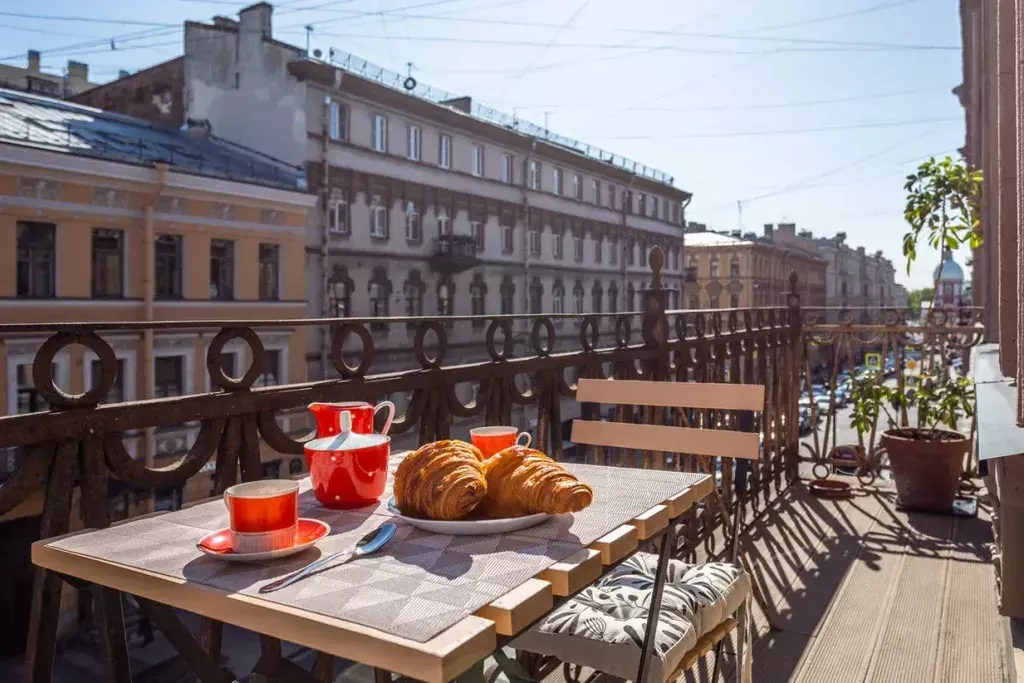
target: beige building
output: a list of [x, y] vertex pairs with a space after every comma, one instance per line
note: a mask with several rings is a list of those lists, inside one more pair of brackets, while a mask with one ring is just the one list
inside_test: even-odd
[[685, 236], [686, 261], [684, 303], [687, 309], [745, 308], [786, 305], [790, 273], [797, 272], [797, 287], [804, 306], [822, 305], [827, 263], [820, 257], [802, 250], [786, 247], [751, 233], [745, 235], [739, 232], [728, 234], [708, 231], [704, 224], [690, 223]]
[[67, 99], [96, 87], [96, 84], [89, 81], [88, 64], [69, 59], [59, 75], [42, 71], [40, 63], [40, 52], [29, 49], [27, 57], [27, 67], [20, 67], [0, 63], [0, 88], [15, 90], [63, 99]]
[[[311, 188], [322, 193], [320, 210], [312, 215], [307, 236], [307, 288], [312, 316], [376, 316], [620, 312], [640, 308], [640, 291], [651, 283], [647, 253], [657, 244], [667, 253], [662, 282], [676, 291], [669, 304], [680, 302], [684, 208], [689, 196], [666, 175], [603, 150], [561, 138], [483, 107], [469, 98], [437, 92], [332, 49], [326, 62], [308, 58], [301, 49], [272, 38], [272, 6], [263, 3], [241, 10], [239, 22], [220, 17], [207, 24], [187, 22], [178, 88], [169, 76], [147, 87], [182, 93], [185, 120], [209, 126], [213, 133], [308, 169]], [[403, 324], [374, 328], [374, 370], [411, 368], [414, 330]], [[450, 328], [448, 362], [484, 356], [480, 322], [460, 321]], [[306, 340], [311, 378], [335, 372], [323, 363], [326, 336]], [[578, 343], [578, 332], [571, 322], [560, 322], [557, 334], [568, 343]], [[528, 338], [528, 328], [516, 329], [518, 339]], [[89, 95], [99, 97], [116, 82]]]
[[[103, 334], [117, 356], [118, 375], [108, 398], [112, 403], [210, 391], [204, 360], [208, 346], [222, 319], [283, 319], [303, 317], [306, 307], [304, 269], [307, 214], [316, 198], [305, 192], [305, 177], [298, 169], [213, 138], [198, 139], [131, 118], [38, 96], [0, 89], [0, 323], [59, 323], [63, 321], [211, 321], [194, 329]], [[8, 414], [48, 409], [31, 386], [31, 364], [45, 334], [6, 335], [0, 342], [0, 403]], [[305, 380], [305, 329], [259, 328], [268, 356], [261, 383], [271, 384]], [[196, 438], [197, 424], [127, 437], [126, 445], [132, 456], [156, 463], [179, 455]], [[93, 352], [73, 345], [56, 357], [56, 379], [60, 387], [76, 394], [94, 386], [99, 363]], [[226, 371], [238, 377], [248, 365], [247, 349], [237, 340], [230, 345]], [[171, 506], [186, 498], [210, 495], [208, 487], [192, 496], [173, 491], [158, 492], [156, 504]], [[17, 452], [0, 459], [0, 473], [15, 469]], [[125, 144], [109, 147], [111, 136]]]

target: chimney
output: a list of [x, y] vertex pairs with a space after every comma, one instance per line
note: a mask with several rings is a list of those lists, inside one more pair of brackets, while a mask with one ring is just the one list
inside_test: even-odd
[[731, 231], [731, 236], [735, 238], [741, 238], [742, 236], [742, 231], [740, 230], [735, 230]]
[[242, 9], [239, 13], [240, 18], [238, 31], [239, 57], [242, 62], [261, 54], [263, 40], [271, 37], [271, 20], [272, 6], [264, 1]]
[[777, 227], [780, 233], [783, 233], [789, 236], [796, 237], [796, 228], [795, 223], [779, 223]]
[[471, 97], [467, 96], [446, 100], [441, 102], [441, 104], [454, 108], [467, 114], [471, 113], [472, 102]]
[[40, 52], [36, 50], [28, 50], [28, 72], [35, 74], [40, 72]]
[[121, 79], [129, 76], [130, 74], [131, 73], [127, 70], [123, 70], [123, 69], [118, 71], [118, 79]]
[[865, 247], [861, 246], [857, 248], [857, 251], [858, 255], [862, 257], [865, 256]]
[[773, 239], [774, 235], [774, 227], [772, 223], [765, 223], [764, 226], [764, 236], [769, 239]]
[[212, 127], [208, 119], [200, 119], [188, 118], [184, 127], [189, 138], [196, 139], [200, 139], [207, 138], [211, 135]]
[[238, 28], [238, 22], [231, 18], [223, 16], [218, 15], [213, 17], [213, 24], [218, 27], [223, 28]]
[[84, 81], [88, 81], [88, 65], [84, 63], [71, 60], [68, 60], [67, 65], [67, 74], [68, 78]]

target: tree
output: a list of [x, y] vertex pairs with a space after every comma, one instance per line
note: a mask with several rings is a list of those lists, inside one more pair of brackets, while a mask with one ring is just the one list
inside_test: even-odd
[[933, 288], [920, 288], [922, 289], [910, 290], [907, 295], [908, 307], [911, 311], [920, 312], [923, 299], [930, 301], [934, 299], [934, 292]]
[[920, 164], [916, 172], [908, 175], [904, 188], [907, 194], [904, 216], [911, 229], [903, 237], [903, 253], [906, 258], [908, 274], [917, 254], [917, 246], [922, 234], [926, 233], [929, 245], [941, 252], [946, 248], [954, 250], [961, 245], [968, 244], [973, 248], [979, 247], [982, 240], [978, 201], [982, 179], [981, 172], [971, 167], [962, 159], [955, 161], [948, 156], [938, 162], [932, 157]]

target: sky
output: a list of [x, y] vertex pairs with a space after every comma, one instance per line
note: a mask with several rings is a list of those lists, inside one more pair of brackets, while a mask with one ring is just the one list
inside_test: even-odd
[[[939, 255], [924, 247], [908, 277], [902, 253], [904, 178], [923, 158], [956, 154], [964, 139], [963, 111], [951, 91], [961, 80], [960, 28], [957, 0], [496, 0], [284, 0], [274, 5], [274, 37], [303, 47], [311, 24], [310, 49], [338, 49], [403, 74], [409, 70], [422, 83], [471, 97], [475, 100], [672, 175], [675, 185], [694, 194], [686, 217], [718, 230], [762, 231], [764, 224], [788, 220], [823, 237], [845, 231], [848, 244], [882, 252], [897, 265], [897, 280], [910, 288], [929, 286]], [[154, 4], [101, 0], [0, 0], [0, 62], [24, 65], [27, 49], [41, 50], [43, 69], [59, 73], [69, 58], [90, 64], [91, 81], [113, 80], [119, 71], [144, 68], [181, 54], [182, 20], [208, 21], [215, 14], [234, 16], [244, 4], [221, 0], [166, 0]]]

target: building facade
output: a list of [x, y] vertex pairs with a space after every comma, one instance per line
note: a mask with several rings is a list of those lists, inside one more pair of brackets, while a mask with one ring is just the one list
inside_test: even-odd
[[686, 263], [684, 293], [686, 309], [748, 308], [787, 305], [791, 272], [797, 273], [797, 290], [804, 306], [816, 306], [826, 275], [826, 262], [815, 254], [781, 245], [751, 233], [745, 235], [739, 232], [727, 234], [708, 231], [704, 225], [691, 223], [685, 236], [686, 250]]
[[[98, 321], [222, 320], [226, 318], [281, 319], [303, 317], [306, 306], [304, 270], [307, 214], [316, 198], [306, 192], [304, 176], [299, 170], [213, 139], [198, 139], [137, 120], [57, 100], [0, 90], [0, 249], [0, 320], [4, 323], [56, 323], [88, 319]], [[119, 371], [108, 400], [118, 402], [210, 391], [204, 356], [217, 326], [134, 334], [110, 337]], [[48, 409], [32, 389], [31, 364], [45, 335], [6, 336], [0, 344], [0, 402], [8, 415]], [[273, 384], [305, 380], [305, 330], [284, 328], [258, 331], [268, 354], [260, 383]], [[125, 445], [132, 456], [155, 464], [178, 457], [194, 440], [199, 425], [184, 425], [130, 438]], [[55, 360], [59, 387], [76, 394], [94, 387], [100, 363], [93, 352], [77, 345], [63, 349]], [[226, 372], [239, 377], [249, 365], [248, 349], [237, 339], [229, 344]], [[180, 492], [158, 492], [156, 505], [176, 505], [184, 499], [209, 496], [208, 490], [189, 496]], [[7, 453], [0, 470], [13, 471], [17, 453]], [[111, 135], [130, 143], [113, 149], [104, 145]]]
[[62, 99], [67, 99], [93, 88], [97, 85], [89, 81], [88, 65], [74, 60], [68, 60], [60, 75], [45, 72], [41, 70], [40, 52], [29, 49], [27, 57], [27, 67], [21, 67], [0, 63], [0, 88], [14, 90]]

